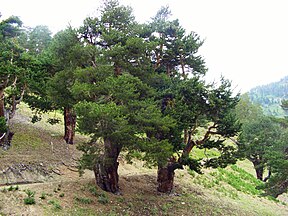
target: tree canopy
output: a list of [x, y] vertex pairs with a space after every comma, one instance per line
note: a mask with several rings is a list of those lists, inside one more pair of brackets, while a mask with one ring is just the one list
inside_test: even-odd
[[[15, 113], [16, 107], [23, 98], [35, 112], [34, 121], [39, 120], [41, 113], [53, 110], [62, 110], [64, 118], [64, 138], [67, 144], [74, 144], [75, 129], [89, 137], [90, 141], [77, 145], [83, 154], [79, 162], [79, 171], [89, 169], [94, 171], [96, 182], [102, 189], [114, 193], [119, 193], [118, 159], [121, 154], [127, 161], [132, 162], [134, 158], [144, 160], [148, 166], [157, 166], [158, 192], [172, 192], [175, 169], [182, 169], [186, 166], [199, 173], [206, 167], [223, 168], [230, 164], [235, 163], [238, 158], [248, 158], [254, 165], [258, 179], [264, 180], [263, 175], [265, 168], [270, 171], [267, 182], [267, 194], [278, 195], [287, 189], [287, 149], [286, 144], [287, 132], [283, 122], [264, 115], [260, 107], [250, 102], [248, 94], [243, 95], [235, 94], [231, 86], [231, 82], [223, 77], [218, 82], [208, 83], [205, 80], [207, 69], [204, 57], [198, 53], [204, 42], [196, 32], [187, 32], [181, 25], [178, 19], [171, 19], [170, 7], [162, 7], [148, 23], [140, 23], [136, 21], [131, 7], [121, 5], [118, 0], [106, 0], [103, 5], [98, 16], [86, 18], [78, 29], [69, 27], [53, 35], [46, 26], [40, 26], [30, 29], [23, 29], [21, 20], [17, 17], [11, 17], [0, 22], [0, 144], [12, 139], [13, 134], [9, 129], [9, 121]], [[195, 149], [218, 152], [213, 156], [197, 158], [192, 154]], [[287, 101], [283, 100], [282, 105], [283, 109], [287, 109]], [[49, 119], [51, 123], [59, 122], [59, 119]], [[235, 143], [228, 142], [231, 138]]]

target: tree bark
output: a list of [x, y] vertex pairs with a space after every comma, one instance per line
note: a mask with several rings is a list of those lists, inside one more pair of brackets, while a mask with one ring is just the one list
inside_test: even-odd
[[0, 89], [0, 117], [4, 117], [5, 115], [5, 111], [4, 96], [4, 89]]
[[105, 138], [107, 139], [104, 139], [104, 153], [97, 161], [94, 166], [94, 171], [96, 182], [97, 185], [102, 189], [108, 192], [111, 192], [116, 194], [119, 193], [119, 186], [118, 181], [119, 183], [118, 167], [119, 163], [117, 159], [121, 150], [121, 147], [117, 145], [113, 144], [109, 138]]
[[255, 172], [256, 170], [256, 175], [257, 179], [261, 180], [262, 182], [263, 180], [264, 167], [259, 160], [256, 159], [252, 161], [252, 162], [254, 166]]
[[158, 184], [157, 190], [160, 192], [165, 193], [169, 193], [172, 191], [174, 184], [174, 178], [175, 174], [174, 170], [176, 170], [172, 168], [171, 164], [166, 164], [168, 165], [161, 167], [163, 166], [158, 166], [157, 180]]
[[74, 142], [75, 131], [76, 123], [76, 115], [73, 109], [71, 108], [65, 107], [64, 110], [64, 140], [65, 140], [67, 144], [73, 144]]
[[7, 130], [5, 133], [6, 134], [0, 134], [1, 137], [0, 141], [0, 145], [4, 150], [8, 150], [10, 148], [12, 140], [14, 133], [12, 132], [8, 129]]
[[184, 136], [183, 140], [184, 144], [187, 144], [188, 142], [188, 130], [186, 129], [184, 129]]
[[120, 66], [116, 65], [114, 65], [114, 69], [115, 73], [116, 76], [120, 76], [122, 74], [122, 70]]

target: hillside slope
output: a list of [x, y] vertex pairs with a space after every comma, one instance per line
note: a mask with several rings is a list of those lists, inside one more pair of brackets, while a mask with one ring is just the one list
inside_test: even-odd
[[[167, 195], [156, 192], [156, 169], [150, 169], [143, 167], [143, 162], [137, 161], [131, 165], [127, 164], [121, 157], [119, 167], [121, 195], [115, 195], [104, 192], [95, 185], [92, 171], [86, 171], [83, 176], [79, 177], [76, 167], [77, 161], [81, 154], [77, 150], [75, 145], [66, 145], [61, 139], [62, 129], [61, 125], [51, 126], [42, 122], [31, 124], [28, 117], [30, 111], [23, 107], [21, 111], [14, 120], [13, 128], [15, 135], [12, 148], [5, 152], [0, 150], [2, 176], [6, 176], [6, 180], [2, 179], [2, 185], [0, 189], [0, 215], [76, 215], [181, 215], [288, 215], [288, 206], [284, 203], [286, 196], [281, 197], [281, 201], [270, 200], [261, 196], [261, 191], [256, 190], [255, 186], [260, 184], [249, 171], [253, 171], [249, 162], [243, 161], [226, 169], [206, 170], [204, 175], [199, 175], [185, 170], [177, 171], [173, 194]], [[28, 205], [24, 204], [26, 198], [34, 198], [35, 204]], [[77, 135], [76, 143], [86, 141], [85, 137]], [[10, 186], [5, 183], [15, 183]]]
[[259, 104], [263, 107], [264, 113], [268, 115], [272, 115], [280, 117], [283, 117], [285, 113], [284, 112], [281, 108], [280, 105], [282, 99], [288, 99], [288, 76], [284, 77], [280, 81], [271, 83], [266, 85], [258, 86], [254, 88], [249, 91], [249, 95], [252, 102], [255, 103]]

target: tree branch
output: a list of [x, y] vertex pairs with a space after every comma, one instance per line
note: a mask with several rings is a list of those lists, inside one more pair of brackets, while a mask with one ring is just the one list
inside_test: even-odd
[[196, 141], [197, 146], [198, 145], [202, 145], [206, 140], [208, 140], [211, 134], [219, 134], [216, 132], [211, 130], [216, 129], [216, 123], [213, 124], [213, 125], [209, 127], [204, 136], [203, 139], [199, 140]]
[[5, 133], [0, 137], [0, 141], [1, 140], [5, 137], [6, 133]]

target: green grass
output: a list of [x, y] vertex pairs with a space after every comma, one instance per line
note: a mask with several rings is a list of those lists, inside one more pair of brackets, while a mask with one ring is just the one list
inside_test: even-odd
[[19, 133], [15, 133], [15, 134], [12, 141], [12, 147], [13, 149], [22, 150], [27, 149], [27, 147], [32, 148], [30, 149], [35, 150], [38, 148], [43, 146], [44, 145], [43, 140], [39, 137], [41, 136], [35, 136], [35, 133], [40, 133], [34, 130], [36, 129], [27, 127], [22, 129], [23, 125], [17, 125], [17, 124], [13, 126], [16, 127], [20, 129], [19, 127], [21, 127], [21, 130], [24, 132]]
[[[193, 182], [201, 185], [209, 189], [215, 188], [219, 192], [231, 198], [236, 199], [238, 198], [238, 192], [240, 192], [251, 195], [260, 196], [264, 191], [256, 188], [263, 186], [263, 182], [257, 179], [251, 174], [247, 172], [243, 169], [235, 165], [233, 165], [228, 169], [219, 168], [205, 175], [199, 175], [194, 178]], [[225, 184], [231, 187], [221, 186]]]
[[220, 156], [220, 155], [219, 151], [213, 149], [209, 149], [205, 150], [206, 149], [193, 148], [192, 153], [191, 151], [191, 156], [195, 159], [209, 158], [216, 157]]
[[62, 209], [62, 207], [59, 202], [58, 200], [49, 200], [48, 203], [49, 204], [53, 206], [53, 209], [57, 211]]
[[76, 201], [82, 204], [90, 204], [94, 201], [92, 199], [84, 197], [80, 197], [76, 196], [74, 197], [75, 201]]
[[[261, 191], [259, 190], [254, 191], [259, 182], [254, 176], [254, 170], [249, 161], [242, 161], [236, 166], [230, 166], [228, 169], [204, 170], [205, 174], [199, 175], [192, 171], [189, 171], [193, 176], [188, 176], [179, 171], [180, 175], [175, 180], [175, 193], [178, 196], [170, 195], [160, 195], [156, 193], [157, 182], [156, 177], [157, 170], [141, 172], [141, 177], [136, 178], [139, 174], [139, 170], [143, 169], [142, 162], [133, 167], [121, 163], [120, 169], [127, 169], [125, 173], [129, 175], [120, 173], [120, 182], [122, 186], [123, 195], [117, 196], [104, 192], [89, 180], [84, 182], [76, 180], [78, 185], [71, 188], [74, 190], [64, 191], [67, 181], [61, 181], [63, 185], [51, 185], [50, 190], [51, 194], [44, 194], [45, 200], [37, 200], [36, 205], [28, 207], [31, 208], [43, 208], [47, 215], [73, 215], [77, 216], [102, 215], [196, 215], [287, 215], [282, 205], [275, 200], [264, 200], [258, 197]], [[19, 132], [31, 135], [29, 142], [37, 152], [42, 152], [40, 141], [45, 142], [45, 138], [57, 133], [54, 129], [48, 132], [44, 130], [40, 132], [30, 125], [26, 127], [17, 123], [18, 130], [14, 137]], [[216, 150], [208, 150], [206, 151], [195, 148], [192, 153], [199, 158], [214, 157], [220, 155]], [[8, 187], [4, 188], [6, 192], [0, 195], [0, 203], [9, 202], [8, 197], [17, 196], [18, 192], [8, 192], [8, 189], [14, 191]], [[16, 147], [25, 150], [21, 146], [21, 140], [17, 139]], [[37, 190], [37, 194], [42, 194], [43, 188]], [[20, 201], [23, 207], [23, 198], [21, 194]], [[61, 197], [63, 193], [65, 191], [65, 196]], [[0, 208], [0, 216], [3, 210]], [[52, 193], [54, 189], [56, 193]]]

